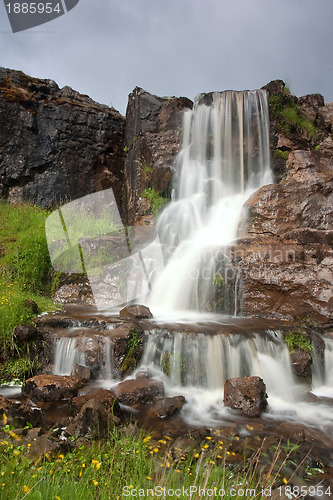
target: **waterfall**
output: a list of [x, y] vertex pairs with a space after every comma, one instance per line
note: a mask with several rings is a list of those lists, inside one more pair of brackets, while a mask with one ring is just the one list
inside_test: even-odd
[[[296, 381], [292, 369], [290, 357], [282, 332], [269, 330], [261, 333], [235, 334], [214, 334], [171, 332], [161, 328], [157, 328], [147, 334], [147, 344], [139, 370], [146, 370], [159, 379], [163, 380], [168, 395], [184, 394], [187, 402], [182, 412], [183, 417], [192, 425], [213, 425], [229, 418], [234, 419], [236, 415], [223, 405], [223, 390], [225, 381], [229, 378], [247, 376], [259, 376], [265, 381], [268, 397], [268, 408], [265, 414], [266, 418], [289, 420], [328, 429], [333, 426], [331, 405], [317, 402], [308, 403], [308, 388]], [[326, 363], [323, 380], [332, 385], [333, 362], [332, 349], [325, 349]], [[327, 341], [333, 348], [333, 339]]]
[[113, 380], [115, 376], [115, 366], [113, 346], [109, 337], [103, 335], [95, 334], [88, 329], [78, 328], [71, 328], [67, 336], [63, 336], [56, 339], [55, 344], [54, 366], [53, 373], [59, 375], [71, 375], [76, 364], [84, 366], [90, 369], [93, 378], [98, 378], [104, 380]]
[[318, 352], [318, 348], [314, 350], [313, 355], [313, 364], [312, 381], [313, 391], [316, 395], [320, 396], [333, 397], [333, 338], [326, 336], [323, 339], [324, 343], [323, 352]]
[[227, 247], [235, 240], [244, 202], [257, 189], [264, 184], [271, 183], [269, 141], [269, 122], [266, 92], [258, 90], [239, 92], [231, 91], [209, 94], [198, 99], [193, 110], [185, 113], [182, 151], [179, 155], [174, 184], [173, 199], [158, 218], [157, 229], [166, 265], [163, 271], [155, 282], [149, 300], [149, 305], [155, 314], [159, 311], [213, 311], [213, 285], [216, 278], [225, 284], [223, 293], [224, 313], [233, 315], [237, 314], [239, 279], [237, 271], [233, 270], [231, 279], [227, 276], [226, 269], [233, 265]]

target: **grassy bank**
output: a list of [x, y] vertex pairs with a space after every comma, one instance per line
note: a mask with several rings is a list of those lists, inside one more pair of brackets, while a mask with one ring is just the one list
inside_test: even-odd
[[13, 206], [1, 201], [0, 206], [0, 357], [1, 364], [0, 373], [0, 380], [29, 376], [34, 367], [34, 360], [30, 358], [27, 348], [18, 345], [13, 335], [13, 330], [18, 324], [31, 325], [36, 314], [30, 301], [34, 301], [38, 305], [38, 313], [55, 308], [49, 296], [50, 292], [50, 279], [51, 267], [45, 234], [44, 224], [49, 212], [27, 204]]
[[120, 499], [137, 497], [188, 498], [192, 499], [213, 497], [231, 499], [263, 499], [268, 491], [279, 487], [281, 491], [296, 478], [299, 468], [306, 465], [306, 457], [297, 466], [293, 452], [297, 446], [291, 447], [287, 452], [279, 445], [272, 449], [270, 462], [264, 461], [263, 443], [256, 452], [247, 454], [247, 458], [238, 457], [237, 461], [232, 464], [231, 459], [236, 457], [232, 447], [238, 436], [230, 437], [228, 442], [209, 437], [200, 445], [195, 445], [185, 453], [175, 445], [170, 437], [166, 436], [154, 443], [151, 437], [140, 433], [135, 436], [113, 430], [108, 440], [83, 444], [71, 452], [46, 453], [42, 458], [32, 458], [31, 452], [33, 444], [20, 445], [20, 437], [16, 435], [16, 444], [11, 444], [7, 440], [1, 441], [0, 450], [2, 457], [0, 469], [0, 498], [54, 499], [58, 500], [87, 499]]

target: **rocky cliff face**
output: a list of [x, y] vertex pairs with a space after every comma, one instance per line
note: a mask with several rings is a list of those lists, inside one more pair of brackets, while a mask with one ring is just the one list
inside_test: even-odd
[[149, 224], [153, 222], [149, 200], [141, 196], [144, 190], [148, 189], [155, 196], [168, 197], [171, 178], [171, 170], [181, 146], [182, 138], [182, 123], [184, 111], [192, 108], [193, 103], [189, 99], [172, 97], [163, 98], [152, 95], [137, 87], [129, 96], [126, 119], [125, 148], [126, 152], [125, 169], [125, 184], [127, 215], [129, 224], [138, 223]]
[[281, 318], [308, 319], [325, 322], [333, 317], [333, 102], [325, 105], [321, 95], [313, 95], [297, 98], [288, 94], [283, 83], [278, 81], [265, 86], [270, 95], [272, 161], [277, 183], [263, 187], [247, 201], [247, 216], [243, 225], [243, 238], [235, 248], [235, 259], [242, 270], [243, 282], [242, 314]]
[[124, 137], [124, 118], [112, 108], [98, 104], [88, 97], [80, 94], [67, 87], [60, 89], [55, 82], [28, 77], [21, 72], [0, 68], [0, 195], [13, 202], [25, 200], [47, 207], [86, 195], [112, 186], [119, 203], [121, 202]]

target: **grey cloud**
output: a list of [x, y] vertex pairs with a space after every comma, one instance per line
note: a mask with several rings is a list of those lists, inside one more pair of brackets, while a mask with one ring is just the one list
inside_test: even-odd
[[60, 86], [69, 85], [99, 101], [112, 105], [124, 113], [129, 92], [137, 85], [159, 95], [185, 95], [192, 98], [199, 92], [231, 88], [238, 89], [260, 87], [275, 78], [285, 79], [297, 95], [313, 92], [321, 92], [327, 101], [333, 100], [331, 48], [333, 44], [333, 31], [331, 27], [333, 16], [333, 0], [174, 0], [80, 0], [79, 4], [68, 14], [41, 27], [14, 35], [10, 33], [3, 5], [0, 9], [0, 39], [1, 53], [0, 64], [25, 71], [30, 75], [55, 79]]

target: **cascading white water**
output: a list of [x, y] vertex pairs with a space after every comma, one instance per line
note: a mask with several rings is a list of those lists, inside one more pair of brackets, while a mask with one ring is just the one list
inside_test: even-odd
[[333, 397], [333, 338], [327, 336], [323, 338], [324, 342], [323, 360], [320, 353], [315, 350], [313, 354], [313, 373], [312, 380], [313, 392], [317, 395], [331, 397]]
[[[268, 126], [269, 122], [266, 92], [258, 90], [239, 92], [231, 91], [211, 94], [197, 101], [193, 110], [185, 113], [183, 146], [179, 157], [176, 171], [173, 201], [163, 211], [157, 223], [157, 229], [167, 265], [153, 286], [153, 290], [149, 299], [149, 305], [155, 314], [161, 311], [211, 311], [214, 277], [229, 260], [227, 247], [236, 238], [243, 205], [252, 192], [264, 184], [271, 182]], [[227, 299], [228, 306], [224, 312], [235, 315], [237, 311], [237, 300]], [[237, 276], [233, 276], [231, 287], [237, 288]], [[208, 106], [207, 99], [211, 101]]]
[[69, 330], [69, 335], [57, 338], [55, 345], [54, 368], [53, 373], [59, 375], [70, 375], [73, 371], [75, 364], [89, 367], [92, 370], [97, 369], [99, 378], [105, 380], [111, 380], [114, 378], [115, 364], [113, 347], [109, 338], [106, 336], [89, 333], [85, 335], [81, 328], [73, 328]]
[[141, 364], [149, 370], [160, 372], [167, 376], [167, 385], [173, 387], [191, 387], [204, 388], [208, 390], [222, 389], [226, 380], [233, 377], [257, 375], [265, 379], [269, 392], [280, 396], [286, 392], [290, 393], [290, 389], [296, 385], [292, 372], [290, 358], [287, 347], [280, 332], [268, 331], [263, 334], [255, 333], [245, 336], [237, 334], [221, 335], [211, 335], [198, 333], [190, 334], [175, 332], [171, 333], [162, 329], [156, 329], [149, 334], [145, 351]]
[[[213, 425], [229, 415], [231, 411], [223, 406], [223, 394], [224, 382], [229, 378], [245, 376], [260, 376], [266, 384], [269, 405], [266, 417], [281, 418], [285, 420], [298, 421], [321, 427], [327, 426], [331, 428], [333, 424], [331, 406], [317, 403], [311, 404], [306, 401], [307, 388], [296, 381], [292, 369], [290, 356], [281, 331], [270, 331], [248, 334], [211, 335], [196, 333], [189, 334], [177, 332], [171, 332], [157, 328], [149, 333], [145, 351], [139, 370], [146, 369], [154, 376], [164, 381], [167, 394], [173, 395], [184, 394], [187, 402], [183, 410], [183, 417], [192, 424]], [[326, 376], [330, 377], [333, 369], [333, 359], [328, 359], [326, 367]]]

